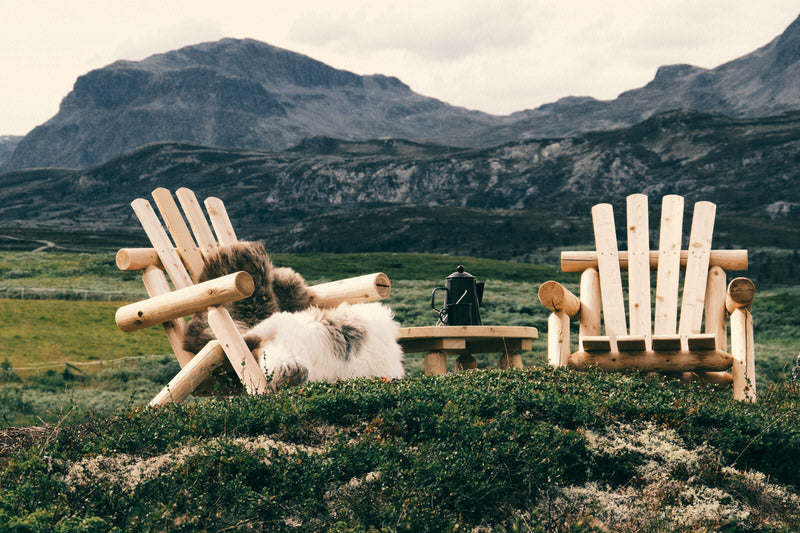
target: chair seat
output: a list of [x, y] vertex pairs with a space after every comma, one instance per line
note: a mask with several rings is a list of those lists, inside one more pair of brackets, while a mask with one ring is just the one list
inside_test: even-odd
[[[682, 348], [681, 335], [653, 335], [652, 340], [652, 350], [658, 352], [667, 352], [680, 351]], [[688, 351], [716, 351], [716, 336], [712, 334], [695, 334], [687, 337]], [[647, 350], [646, 340], [644, 336], [620, 336], [616, 339], [618, 352], [642, 352]], [[598, 353], [611, 352], [611, 344], [609, 336], [587, 336], [582, 339], [584, 351], [588, 353]]]
[[713, 334], [700, 334], [696, 335], [688, 336], [688, 346], [690, 351], [716, 350], [716, 336]]
[[652, 340], [652, 347], [654, 351], [673, 351], [681, 349], [681, 336], [677, 334], [665, 334], [663, 335], [653, 335]]
[[[587, 336], [582, 339], [583, 343], [583, 350], [589, 353], [596, 353], [611, 352], [611, 342], [609, 336]], [[620, 336], [616, 339], [618, 351], [629, 352], [635, 352], [644, 351], [647, 349], [645, 336]]]

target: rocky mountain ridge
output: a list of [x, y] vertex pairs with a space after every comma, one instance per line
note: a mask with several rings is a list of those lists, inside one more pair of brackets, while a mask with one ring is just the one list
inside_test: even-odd
[[223, 39], [149, 57], [141, 62], [121, 61], [79, 77], [70, 93], [63, 100], [58, 114], [28, 134], [6, 166], [6, 170], [37, 167], [87, 168], [106, 161], [125, 151], [153, 141], [183, 141], [216, 147], [232, 147], [277, 150], [290, 148], [308, 137], [321, 135], [356, 140], [382, 137], [435, 138], [444, 144], [466, 142], [470, 132], [493, 125], [497, 119], [490, 115], [460, 108], [417, 94], [397, 79], [380, 75], [362, 76], [333, 68], [308, 57], [252, 40]]
[[139, 62], [121, 61], [79, 77], [54, 118], [27, 134], [5, 165], [5, 171], [39, 167], [89, 168], [148, 142], [182, 141], [209, 146], [283, 150], [300, 143], [304, 138], [322, 136], [358, 141], [381, 137], [404, 138], [464, 147], [488, 147], [521, 140], [571, 136], [629, 126], [667, 109], [686, 108], [738, 117], [764, 116], [800, 108], [800, 17], [779, 36], [757, 51], [709, 70], [684, 64], [661, 67], [652, 81], [644, 87], [625, 92], [614, 100], [602, 101], [587, 97], [568, 97], [544, 106], [501, 117], [457, 107], [415, 93], [398, 79], [379, 75], [361, 76], [328, 66], [308, 57], [252, 40], [223, 39], [153, 56]]
[[[9, 224], [100, 231], [139, 227], [128, 204], [134, 197], [147, 197], [155, 187], [190, 187], [201, 196], [222, 197], [243, 236], [270, 240], [274, 250], [308, 251], [332, 246], [337, 242], [335, 251], [393, 250], [411, 243], [428, 251], [447, 251], [447, 233], [455, 228], [473, 228], [476, 241], [508, 253], [523, 239], [537, 239], [546, 243], [591, 241], [591, 235], [576, 236], [571, 228], [586, 222], [591, 204], [608, 201], [622, 207], [626, 195], [643, 191], [655, 201], [665, 194], [684, 194], [688, 204], [705, 199], [719, 204], [718, 216], [741, 220], [738, 227], [770, 227], [757, 241], [762, 246], [796, 247], [798, 232], [793, 221], [800, 220], [800, 169], [800, 111], [763, 119], [734, 119], [721, 115], [682, 110], [660, 114], [632, 127], [562, 139], [520, 141], [486, 149], [462, 149], [397, 140], [353, 142], [319, 137], [288, 151], [225, 150], [178, 143], [153, 143], [89, 170], [32, 170], [0, 174], [0, 218]], [[508, 223], [516, 226], [514, 232], [490, 238], [490, 227]], [[729, 243], [747, 246], [742, 232], [727, 231]]]
[[14, 135], [0, 135], [0, 168], [2, 168], [4, 164], [10, 157], [23, 137]]

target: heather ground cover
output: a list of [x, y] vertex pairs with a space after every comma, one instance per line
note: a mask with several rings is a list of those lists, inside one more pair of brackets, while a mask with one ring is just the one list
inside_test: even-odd
[[119, 530], [388, 531], [509, 530], [532, 531], [757, 531], [792, 531], [800, 527], [800, 476], [791, 458], [800, 452], [800, 390], [787, 384], [768, 387], [761, 402], [750, 406], [734, 402], [727, 391], [631, 376], [535, 367], [521, 371], [478, 371], [394, 381], [356, 380], [334, 384], [311, 384], [267, 397], [238, 397], [159, 409], [133, 407], [111, 416], [43, 430], [3, 460], [0, 500], [0, 530]]

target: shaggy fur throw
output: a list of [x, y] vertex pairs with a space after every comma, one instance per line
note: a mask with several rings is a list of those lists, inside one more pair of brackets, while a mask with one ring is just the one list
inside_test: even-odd
[[333, 309], [320, 309], [315, 307], [294, 313], [283, 312], [273, 315], [245, 333], [245, 340], [262, 368], [267, 373], [271, 388], [276, 390], [289, 385], [298, 385], [308, 381], [335, 381], [348, 378], [371, 377], [402, 378], [404, 374], [402, 361], [403, 353], [397, 342], [399, 324], [393, 320], [391, 309], [379, 303], [351, 304], [344, 303]]
[[[302, 277], [291, 268], [275, 268], [263, 246], [256, 242], [239, 242], [229, 246], [220, 247], [217, 253], [207, 259], [199, 281], [204, 281], [239, 271], [247, 271], [254, 279], [255, 291], [250, 297], [225, 305], [259, 364], [268, 375], [273, 390], [311, 380], [334, 380], [358, 377], [403, 378], [402, 351], [397, 342], [399, 324], [393, 320], [391, 309], [379, 303], [341, 305], [333, 310], [314, 307], [313, 296]], [[207, 311], [194, 314], [188, 325], [184, 340], [184, 349], [196, 354], [215, 337], [207, 321]]]
[[[232, 245], [220, 247], [215, 255], [208, 257], [199, 281], [202, 282], [239, 271], [247, 271], [254, 279], [255, 291], [250, 297], [225, 305], [240, 330], [244, 332], [270, 316], [281, 311], [292, 312], [303, 310], [313, 305], [313, 297], [301, 275], [289, 268], [280, 268], [274, 267], [263, 245], [257, 242], [240, 241]], [[195, 313], [189, 323], [184, 338], [183, 348], [192, 353], [197, 353], [211, 340], [215, 338], [207, 322], [207, 312]]]

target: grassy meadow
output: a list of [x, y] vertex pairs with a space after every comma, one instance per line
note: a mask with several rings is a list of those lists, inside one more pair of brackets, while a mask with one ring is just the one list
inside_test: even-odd
[[[800, 457], [800, 387], [790, 381], [790, 368], [800, 348], [800, 287], [759, 289], [753, 306], [759, 403], [734, 403], [729, 389], [621, 374], [548, 369], [545, 356], [547, 311], [535, 296], [541, 281], [559, 279], [577, 291], [577, 276], [561, 274], [555, 268], [481, 259], [415, 254], [333, 254], [273, 255], [275, 264], [294, 267], [313, 283], [376, 271], [386, 272], [393, 282], [389, 304], [404, 327], [434, 324], [429, 292], [460, 264], [487, 284], [482, 315], [485, 323], [536, 326], [541, 337], [524, 357], [525, 371], [497, 371], [494, 354], [479, 356], [480, 371], [425, 378], [420, 353], [406, 356], [407, 379], [387, 383], [378, 379], [309, 384], [266, 397], [192, 399], [183, 404], [154, 410], [143, 406], [179, 369], [159, 328], [124, 334], [112, 320], [122, 294], [145, 296], [137, 275], [117, 271], [111, 254], [4, 252], [0, 257], [0, 290], [48, 288], [69, 288], [73, 299], [0, 299], [0, 531], [198, 531], [795, 531], [800, 530], [800, 474], [792, 457]], [[14, 372], [15, 368], [50, 364], [37, 372]], [[134, 365], [113, 363], [123, 358], [142, 356]]]
[[[69, 289], [58, 299], [0, 299], [0, 362], [6, 370], [0, 375], [0, 391], [8, 400], [0, 410], [0, 425], [22, 425], [42, 422], [55, 423], [68, 409], [70, 421], [81, 421], [92, 413], [108, 414], [132, 401], [144, 401], [165, 383], [159, 371], [154, 372], [160, 381], [127, 385], [128, 381], [114, 383], [122, 365], [84, 365], [139, 357], [158, 367], [165, 365], [177, 372], [177, 366], [170, 358], [170, 348], [159, 326], [132, 333], [121, 332], [114, 323], [114, 311], [129, 300], [146, 297], [138, 273], [118, 271], [111, 253], [4, 252], [0, 258], [0, 291], [18, 295], [21, 287], [27, 298], [49, 298], [51, 293], [37, 289]], [[522, 355], [526, 366], [546, 364], [546, 333], [548, 313], [535, 296], [541, 282], [558, 278], [577, 293], [577, 275], [560, 273], [557, 268], [484, 259], [420, 254], [273, 254], [275, 264], [295, 268], [313, 284], [376, 271], [386, 272], [392, 281], [392, 294], [386, 301], [402, 326], [433, 325], [436, 317], [430, 306], [430, 290], [444, 284], [444, 278], [460, 264], [486, 284], [482, 317], [485, 324], [536, 326], [541, 334], [532, 351]], [[796, 332], [800, 327], [800, 287], [759, 290], [753, 307], [758, 385], [786, 382], [800, 345]], [[408, 377], [417, 377], [423, 374], [422, 354], [409, 354], [405, 362]], [[496, 367], [496, 355], [486, 354], [477, 356], [479, 368]], [[122, 372], [125, 380], [139, 365], [130, 360]], [[14, 409], [20, 402], [37, 405], [42, 409]], [[93, 398], [94, 389], [113, 391]], [[144, 376], [154, 374], [144, 368]]]

